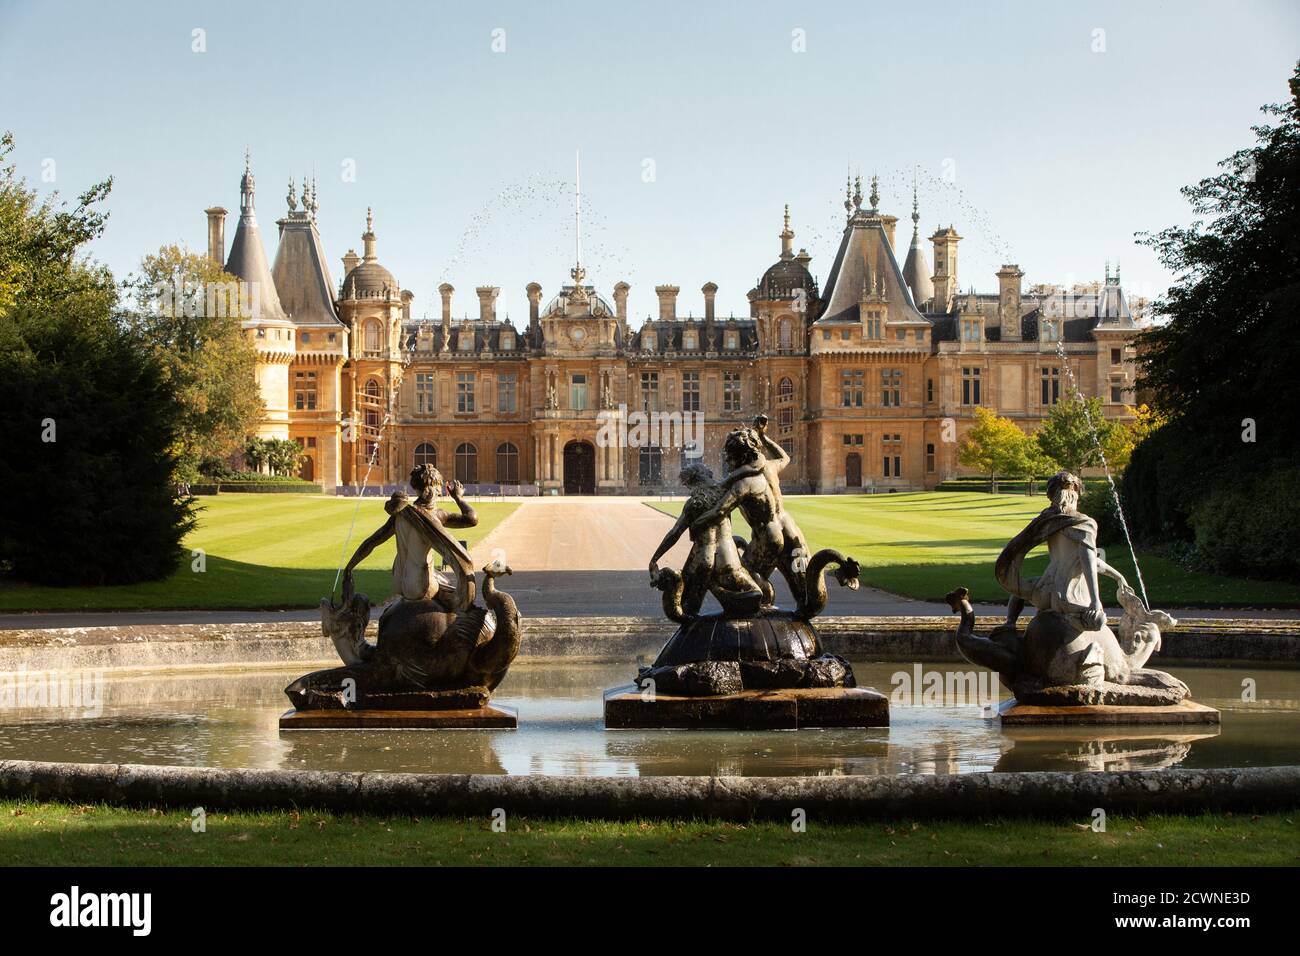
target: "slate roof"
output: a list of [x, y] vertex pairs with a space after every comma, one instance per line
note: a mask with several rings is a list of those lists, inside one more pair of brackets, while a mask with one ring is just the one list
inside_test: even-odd
[[249, 283], [254, 290], [255, 300], [258, 304], [259, 313], [252, 321], [271, 322], [287, 322], [288, 318], [282, 307], [261, 240], [254, 207], [255, 180], [247, 166], [241, 181], [241, 215], [225, 266], [225, 271]]
[[280, 239], [272, 272], [282, 308], [297, 326], [342, 325], [335, 308], [333, 294], [334, 289], [320, 237], [313, 220], [307, 212], [295, 210], [279, 221]]

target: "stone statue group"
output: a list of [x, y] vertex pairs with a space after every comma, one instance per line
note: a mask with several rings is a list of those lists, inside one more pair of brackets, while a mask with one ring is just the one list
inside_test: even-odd
[[[688, 494], [682, 513], [649, 560], [650, 583], [663, 594], [664, 615], [679, 626], [652, 665], [641, 670], [636, 682], [665, 694], [705, 697], [787, 688], [854, 688], [854, 677], [846, 661], [823, 652], [811, 620], [827, 606], [826, 570], [844, 587], [858, 588], [860, 567], [856, 560], [829, 548], [814, 553], [782, 501], [780, 477], [790, 455], [767, 434], [768, 418], [761, 416], [725, 436], [720, 479], [700, 460], [686, 460], [679, 477]], [[521, 619], [513, 600], [494, 583], [511, 569], [496, 561], [483, 568], [480, 588], [469, 555], [447, 530], [476, 525], [477, 519], [458, 482], [447, 484], [431, 465], [420, 465], [410, 475], [415, 498], [398, 491], [385, 504], [388, 520], [360, 545], [343, 572], [342, 603], [322, 600], [323, 631], [335, 644], [344, 666], [305, 675], [285, 690], [298, 709], [429, 709], [484, 706], [519, 651]], [[1189, 694], [1185, 684], [1145, 665], [1173, 618], [1149, 609], [1097, 549], [1095, 521], [1077, 510], [1083, 483], [1065, 471], [1048, 482], [1049, 506], [1005, 547], [995, 566], [996, 578], [1011, 596], [1006, 621], [987, 636], [978, 636], [968, 590], [958, 587], [947, 598], [961, 617], [955, 637], [966, 659], [995, 670], [1020, 703], [1054, 706], [1176, 704]], [[377, 643], [365, 638], [372, 604], [354, 589], [353, 569], [388, 538], [396, 538], [392, 600], [379, 618]], [[1099, 575], [1114, 578], [1123, 610], [1118, 636], [1110, 629], [1101, 598]], [[1026, 554], [1042, 544], [1048, 549], [1048, 567], [1034, 578], [1021, 571]], [[690, 552], [681, 570], [659, 566], [659, 561], [685, 534]], [[795, 607], [778, 609], [772, 578], [779, 572]], [[731, 517], [738, 512], [750, 529], [748, 540], [733, 532]], [[436, 498], [444, 489], [458, 508], [454, 513], [439, 507]], [[1026, 604], [1037, 612], [1023, 629], [1018, 620]], [[702, 612], [710, 594], [721, 610]]]

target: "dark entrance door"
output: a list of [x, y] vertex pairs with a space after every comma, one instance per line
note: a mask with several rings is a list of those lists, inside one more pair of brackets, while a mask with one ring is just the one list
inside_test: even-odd
[[595, 450], [592, 444], [582, 441], [573, 441], [565, 445], [563, 457], [564, 490], [566, 494], [594, 494], [596, 489], [595, 472]]
[[862, 467], [861, 458], [858, 453], [849, 453], [846, 457], [846, 486], [853, 488], [862, 486]]

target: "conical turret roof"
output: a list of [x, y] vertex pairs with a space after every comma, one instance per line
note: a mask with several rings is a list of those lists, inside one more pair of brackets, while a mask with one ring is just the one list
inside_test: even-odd
[[288, 318], [280, 302], [261, 239], [256, 219], [254, 204], [255, 182], [247, 156], [246, 165], [241, 182], [240, 218], [224, 270], [250, 284], [256, 309], [251, 322], [287, 322]]

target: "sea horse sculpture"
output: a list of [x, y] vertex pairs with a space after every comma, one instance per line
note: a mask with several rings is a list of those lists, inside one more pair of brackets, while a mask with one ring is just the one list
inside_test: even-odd
[[[448, 488], [461, 513], [454, 516], [432, 505], [443, 480], [436, 470], [428, 464], [417, 467], [410, 477], [417, 499], [396, 492], [385, 505], [389, 520], [357, 548], [344, 573], [341, 605], [322, 600], [322, 629], [336, 646], [345, 666], [307, 674], [285, 689], [298, 710], [356, 707], [360, 709], [439, 709], [483, 706], [504, 677], [520, 646], [520, 617], [513, 598], [496, 588], [495, 578], [513, 573], [503, 562], [495, 561], [482, 568], [483, 584], [478, 592], [468, 553], [444, 529], [473, 526], [477, 519], [456, 482]], [[378, 544], [394, 536], [398, 539], [392, 577], [397, 595], [380, 616], [376, 644], [365, 639], [371, 605], [366, 595], [355, 592], [352, 571]], [[450, 581], [433, 567], [436, 554], [451, 565], [456, 580]], [[477, 590], [483, 603], [474, 603]]]
[[[823, 611], [828, 601], [824, 573], [834, 565], [833, 575], [842, 586], [857, 589], [860, 567], [855, 560], [829, 548], [811, 555], [800, 530], [782, 505], [777, 475], [790, 461], [788, 454], [765, 436], [766, 416], [757, 417], [752, 427], [737, 429], [727, 436], [723, 452], [728, 475], [716, 482], [710, 469], [698, 461], [685, 464], [679, 477], [691, 493], [680, 516], [650, 560], [650, 584], [662, 592], [665, 617], [679, 625], [652, 666], [643, 669], [637, 680], [643, 687], [652, 680], [657, 691], [695, 696], [714, 695], [759, 688], [855, 687], [852, 669], [841, 658], [822, 653], [811, 619]], [[658, 562], [688, 531], [692, 549], [681, 571], [659, 567]], [[776, 608], [770, 574], [781, 572], [795, 600], [794, 611]], [[739, 508], [753, 532], [749, 541], [733, 535], [729, 514]], [[704, 614], [700, 611], [709, 593], [717, 600], [722, 613]]]
[[[1019, 703], [1047, 705], [1164, 705], [1177, 703], [1189, 695], [1187, 686], [1167, 673], [1144, 667], [1160, 643], [1160, 627], [1173, 627], [1177, 622], [1164, 612], [1148, 610], [1118, 571], [1106, 564], [1096, 550], [1096, 522], [1077, 510], [1082, 484], [1076, 476], [1063, 471], [1049, 479], [1047, 491], [1051, 504], [1006, 546], [996, 562], [995, 576], [1011, 594], [1006, 621], [985, 638], [975, 634], [975, 617], [967, 588], [957, 588], [946, 597], [950, 607], [961, 615], [956, 637], [959, 651], [973, 663], [994, 669]], [[1107, 625], [1098, 582], [1099, 573], [1116, 579], [1123, 612], [1118, 639]], [[1032, 578], [1021, 575], [1022, 560], [1033, 547], [1045, 543], [1049, 549], [1049, 565], [1042, 575]], [[1037, 612], [1022, 633], [1016, 623], [1027, 601], [1035, 606]]]

